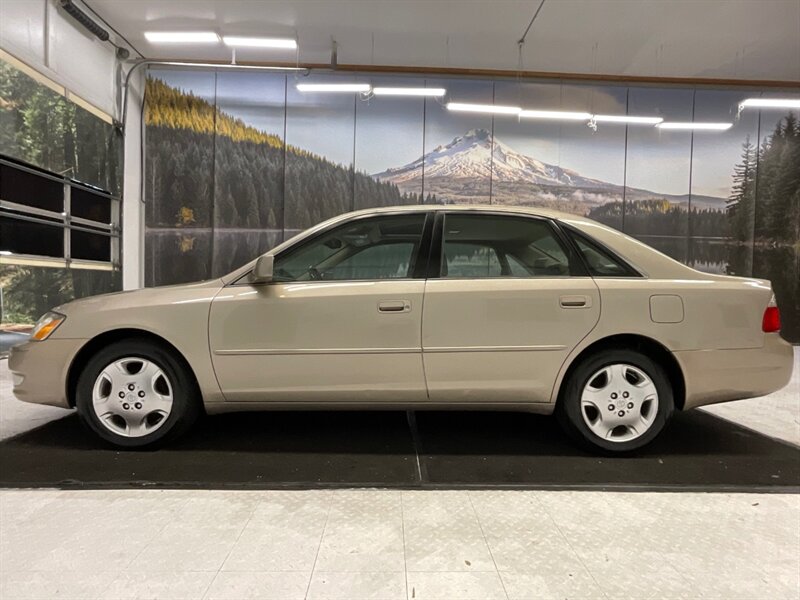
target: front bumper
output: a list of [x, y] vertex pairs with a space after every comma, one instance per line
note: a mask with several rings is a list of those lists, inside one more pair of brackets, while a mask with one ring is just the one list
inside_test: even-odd
[[678, 351], [674, 353], [683, 371], [686, 387], [685, 409], [716, 403], [763, 396], [781, 389], [787, 385], [791, 378], [794, 359], [793, 347], [776, 333], [767, 333], [765, 337], [765, 343], [761, 348], [722, 350]]
[[65, 408], [70, 408], [67, 396], [67, 375], [69, 367], [76, 354], [86, 341], [82, 339], [50, 339], [40, 342], [31, 341], [12, 347], [8, 360], [8, 364], [12, 377], [14, 395], [19, 400], [32, 403], [45, 404]]

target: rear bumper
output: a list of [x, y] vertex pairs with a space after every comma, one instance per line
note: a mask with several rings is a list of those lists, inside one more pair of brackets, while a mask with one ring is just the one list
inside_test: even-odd
[[13, 347], [10, 352], [8, 365], [12, 375], [13, 393], [17, 399], [27, 402], [69, 408], [66, 390], [66, 380], [69, 367], [73, 359], [86, 340], [78, 339], [49, 339], [42, 342], [29, 342]]
[[685, 378], [686, 392], [685, 409], [716, 403], [762, 396], [780, 390], [788, 384], [791, 377], [794, 359], [793, 347], [776, 333], [765, 334], [764, 347], [751, 349], [721, 350], [679, 351], [673, 354], [681, 366]]

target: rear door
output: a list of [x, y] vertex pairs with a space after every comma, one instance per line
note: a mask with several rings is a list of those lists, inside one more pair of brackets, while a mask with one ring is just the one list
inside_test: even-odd
[[422, 346], [429, 397], [432, 402], [548, 402], [559, 369], [570, 352], [596, 325], [600, 312], [599, 289], [550, 220], [530, 216], [461, 211], [453, 211], [440, 216], [441, 265], [437, 273], [430, 273], [425, 288]]

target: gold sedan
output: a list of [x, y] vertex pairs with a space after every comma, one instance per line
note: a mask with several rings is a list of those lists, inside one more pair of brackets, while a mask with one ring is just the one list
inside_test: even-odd
[[768, 281], [700, 273], [613, 229], [581, 217], [522, 207], [410, 206], [359, 211], [331, 219], [287, 241], [256, 260], [219, 279], [192, 284], [140, 290], [82, 299], [54, 309], [39, 320], [29, 342], [14, 348], [8, 361], [19, 400], [77, 409], [83, 420], [103, 439], [123, 448], [160, 444], [186, 430], [199, 413], [297, 408], [412, 409], [503, 409], [555, 414], [570, 435], [585, 445], [604, 452], [625, 452], [644, 446], [661, 432], [674, 410], [768, 394], [785, 386], [791, 376], [793, 348], [779, 336], [780, 316]]

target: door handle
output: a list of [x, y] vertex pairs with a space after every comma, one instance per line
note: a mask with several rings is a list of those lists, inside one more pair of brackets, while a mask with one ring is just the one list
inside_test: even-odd
[[580, 295], [571, 295], [567, 296], [561, 296], [559, 299], [559, 303], [562, 308], [587, 308], [591, 307], [591, 300], [589, 297]]
[[390, 313], [403, 313], [411, 311], [411, 302], [407, 300], [400, 300], [396, 301], [382, 301], [378, 303], [378, 308], [379, 312]]

